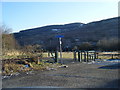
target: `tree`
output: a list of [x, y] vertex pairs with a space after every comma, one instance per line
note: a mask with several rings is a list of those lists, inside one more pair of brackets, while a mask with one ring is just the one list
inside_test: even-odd
[[41, 52], [42, 49], [40, 48], [42, 48], [41, 45], [37, 44], [33, 45], [27, 45], [23, 47], [23, 50], [27, 52], [33, 53], [37, 52]]
[[11, 31], [13, 31], [9, 28], [8, 28], [4, 25], [5, 26], [1, 26], [0, 29], [1, 33], [0, 36], [1, 38], [0, 43], [2, 47], [1, 46], [3, 53], [3, 54], [9, 50], [11, 50], [19, 48], [19, 46], [16, 40], [15, 39], [13, 34], [10, 34]]
[[103, 39], [98, 41], [97, 44], [98, 49], [100, 50], [109, 51], [113, 51], [118, 50], [118, 45], [119, 47], [120, 42], [118, 38], [112, 38], [106, 39], [108, 38], [103, 38]]
[[0, 28], [1, 33], [4, 34], [10, 34], [12, 30], [13, 29], [9, 28], [5, 25], [1, 25]]
[[89, 42], [85, 42], [81, 44], [78, 46], [79, 51], [80, 50], [92, 50], [92, 44], [89, 43]]

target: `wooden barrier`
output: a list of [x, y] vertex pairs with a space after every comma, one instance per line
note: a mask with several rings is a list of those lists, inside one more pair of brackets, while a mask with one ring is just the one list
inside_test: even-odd
[[55, 54], [55, 63], [58, 62], [58, 51], [56, 51]]
[[77, 59], [76, 55], [76, 51], [74, 51], [74, 61], [78, 60]]
[[[95, 59], [99, 58], [98, 57], [97, 53], [94, 51], [74, 51], [74, 61], [79, 61], [80, 62], [85, 61], [83, 62], [95, 61]], [[76, 53], [78, 53], [78, 56], [77, 55]], [[78, 59], [76, 58], [78, 57]]]
[[[103, 56], [106, 54], [100, 54], [103, 52], [99, 52], [99, 53], [95, 51], [74, 51], [73, 54], [74, 55], [73, 58], [74, 61], [82, 62], [86, 62], [95, 61], [95, 60], [100, 58], [100, 55], [104, 55]], [[53, 59], [55, 63], [59, 61], [59, 63], [63, 63], [62, 62], [58, 60], [58, 51], [54, 51], [56, 52], [51, 52], [51, 55], [48, 54], [48, 56], [52, 56]], [[114, 58], [115, 54], [110, 54], [112, 60]], [[50, 52], [49, 51], [49, 53], [50, 53]], [[62, 59], [61, 58], [61, 60], [62, 60]]]
[[82, 52], [78, 51], [78, 61], [81, 62], [81, 54], [80, 53]]

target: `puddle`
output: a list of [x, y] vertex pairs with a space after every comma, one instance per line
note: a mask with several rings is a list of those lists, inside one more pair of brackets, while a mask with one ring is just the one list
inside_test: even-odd
[[100, 61], [96, 61], [93, 63], [90, 64], [103, 65], [109, 65], [120, 64], [120, 59], [105, 59]]

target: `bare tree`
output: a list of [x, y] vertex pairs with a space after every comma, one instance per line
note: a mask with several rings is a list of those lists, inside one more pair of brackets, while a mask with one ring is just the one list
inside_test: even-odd
[[12, 30], [11, 28], [7, 28], [9, 27], [5, 25], [1, 25], [0, 28], [0, 29], [3, 35], [4, 34], [10, 34]]
[[12, 30], [12, 29], [6, 27], [8, 26], [3, 25], [1, 26], [0, 27], [0, 33], [1, 31], [0, 38], [1, 38], [0, 42], [3, 53], [3, 55], [5, 51], [6, 53], [8, 50], [12, 50], [17, 48], [18, 47], [20, 46], [18, 44], [14, 37], [14, 35], [10, 33]]

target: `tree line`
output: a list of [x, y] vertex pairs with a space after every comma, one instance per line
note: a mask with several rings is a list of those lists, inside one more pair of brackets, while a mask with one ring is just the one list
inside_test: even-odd
[[[2, 33], [0, 35], [2, 37], [2, 41], [1, 39], [0, 42], [2, 46], [2, 52], [3, 54], [8, 51], [11, 50], [23, 50], [25, 52], [32, 52], [30, 53], [41, 52], [42, 50], [45, 51], [50, 51], [54, 50], [59, 49], [58, 45], [57, 47], [53, 45], [45, 48], [42, 48], [42, 45], [37, 44], [33, 45], [20, 46], [16, 39], [15, 39], [13, 34], [11, 33], [9, 33], [13, 30], [4, 26], [2, 26], [1, 28], [0, 26], [0, 31], [2, 31]], [[79, 45], [76, 45], [72, 47], [65, 48], [65, 46], [62, 47], [63, 51], [67, 51], [80, 50], [94, 50], [109, 51], [118, 51], [119, 49], [120, 42], [118, 38], [114, 37], [115, 38], [104, 38], [100, 40], [96, 43], [95, 44], [88, 42], [84, 42]]]
[[100, 40], [96, 43], [94, 44], [89, 43], [91, 42], [84, 42], [79, 45], [74, 46], [73, 50], [93, 50], [106, 51], [119, 51], [119, 47], [120, 43], [119, 39], [115, 37], [111, 38], [104, 38]]

